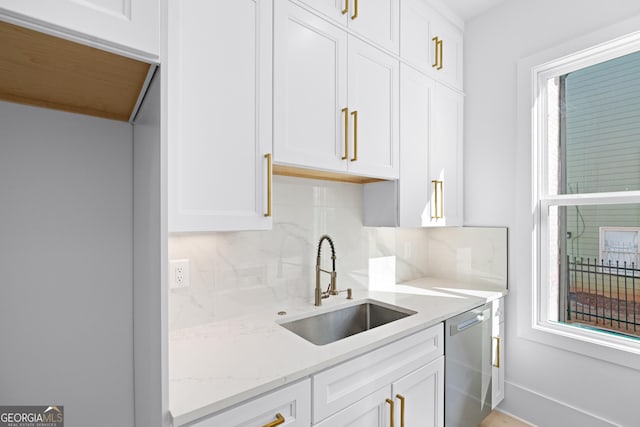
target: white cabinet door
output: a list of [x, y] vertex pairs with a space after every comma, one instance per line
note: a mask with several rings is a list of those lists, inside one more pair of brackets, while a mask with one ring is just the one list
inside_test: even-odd
[[[444, 357], [439, 357], [438, 359], [402, 378], [392, 384], [392, 395], [395, 402], [395, 425], [402, 425], [428, 427], [444, 427]], [[404, 414], [404, 423], [402, 421]], [[402, 403], [404, 400], [404, 408]]]
[[431, 217], [430, 226], [461, 226], [463, 222], [462, 195], [462, 143], [463, 95], [442, 85], [436, 83], [432, 106], [431, 134], [429, 154], [430, 195]]
[[274, 65], [274, 157], [275, 162], [298, 166], [346, 172], [348, 162], [342, 159], [345, 149], [345, 124], [342, 109], [347, 107], [347, 34], [343, 31], [291, 2], [282, 0], [275, 2]]
[[389, 387], [387, 386], [365, 397], [343, 410], [329, 417], [325, 420], [317, 424], [313, 427], [386, 427], [390, 426], [391, 409], [390, 404], [386, 401], [389, 397]]
[[265, 154], [271, 153], [271, 2], [255, 0], [237, 0], [225, 2], [212, 2], [205, 0], [171, 0], [170, 4], [169, 25], [168, 97], [169, 165], [169, 231], [205, 231], [267, 229], [271, 228], [271, 217], [264, 217], [269, 204], [267, 200], [268, 171]]
[[400, 26], [400, 11], [399, 0], [299, 0], [345, 28], [349, 28], [369, 41], [397, 54], [399, 50]]
[[493, 339], [492, 354], [492, 410], [504, 399], [504, 339], [505, 335], [504, 324], [504, 298], [499, 299], [492, 302], [492, 335]]
[[463, 224], [462, 193], [462, 128], [463, 98], [461, 94], [436, 82], [424, 74], [403, 64], [401, 68], [400, 127], [400, 179], [396, 182], [383, 182], [366, 184], [364, 194], [364, 226], [399, 226], [403, 227], [458, 226]]
[[349, 28], [373, 42], [397, 54], [399, 50], [400, 21], [399, 0], [351, 0], [349, 3], [350, 9], [348, 23]]
[[300, 2], [305, 4], [341, 25], [346, 26], [349, 15], [347, 7], [348, 7], [347, 3], [350, 0], [299, 0]]
[[431, 138], [432, 106], [435, 85], [431, 79], [404, 64], [401, 69], [401, 104], [400, 108], [401, 148], [400, 176], [398, 197], [399, 211], [399, 227], [421, 227], [430, 225], [432, 208], [429, 196], [432, 186], [428, 169], [429, 147]]
[[160, 3], [156, 0], [60, 0], [56, 1], [46, 0], [3, 0], [0, 9], [0, 15], [5, 14], [36, 25], [42, 25], [54, 32], [59, 32], [76, 35], [80, 33], [81, 37], [89, 40], [98, 39], [108, 46], [114, 44], [136, 53], [155, 60], [159, 57], [160, 29]]
[[402, 21], [400, 55], [410, 63], [433, 77], [454, 87], [461, 90], [463, 85], [463, 71], [462, 67], [463, 49], [463, 36], [460, 30], [432, 8], [423, 0], [404, 0], [402, 4], [401, 17]]
[[351, 149], [348, 171], [361, 175], [393, 179], [399, 176], [399, 113], [398, 109], [399, 99], [399, 62], [370, 45], [350, 36], [348, 43], [349, 47], [349, 57], [348, 102], [351, 118], [350, 145]]
[[197, 422], [190, 426], [195, 427], [261, 427], [276, 421], [283, 421], [281, 425], [289, 427], [309, 427], [311, 423], [311, 392], [310, 379], [300, 382], [270, 393], [229, 410]]

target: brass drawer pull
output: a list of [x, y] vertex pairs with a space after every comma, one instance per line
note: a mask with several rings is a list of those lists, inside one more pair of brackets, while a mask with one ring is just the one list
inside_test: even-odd
[[351, 17], [352, 20], [356, 20], [354, 19], [358, 18], [358, 0], [355, 0], [354, 10], [354, 14]]
[[431, 180], [434, 187], [433, 192], [434, 195], [433, 200], [433, 212], [432, 219], [443, 219], [443, 181], [435, 180]]
[[399, 394], [396, 394], [396, 399], [397, 397], [400, 401], [400, 402], [401, 422], [400, 420], [401, 427], [405, 427], [405, 397]]
[[435, 63], [431, 65], [438, 70], [441, 70], [443, 67], [443, 40], [440, 40], [437, 36], [432, 38], [432, 41], [436, 42], [435, 43], [434, 55], [435, 57]]
[[496, 364], [493, 364], [493, 367], [498, 368], [500, 368], [501, 364], [500, 355], [501, 346], [501, 342], [500, 337], [492, 337], [497, 343], [497, 347], [496, 349], [497, 353]]
[[345, 7], [341, 12], [343, 15], [348, 13], [349, 9], [349, 0], [346, 0], [345, 3]]
[[272, 160], [272, 154], [268, 153], [263, 156], [267, 159], [267, 212], [263, 215], [266, 217], [272, 217], [272, 179], [273, 175]]
[[353, 139], [354, 147], [354, 155], [352, 159], [351, 157], [351, 161], [357, 161], [358, 159], [358, 111], [352, 111], [351, 114], [353, 116], [354, 124], [354, 141]]
[[390, 406], [390, 427], [394, 427], [394, 401], [390, 399], [387, 398], [386, 401]]
[[347, 107], [346, 107], [342, 109], [342, 113], [344, 113], [344, 155], [341, 160], [345, 160], [348, 159], [349, 153], [348, 154], [349, 148], [348, 142], [349, 136], [349, 111]]
[[263, 427], [275, 427], [285, 423], [286, 420], [285, 419], [280, 413], [275, 414], [276, 420], [264, 425]]

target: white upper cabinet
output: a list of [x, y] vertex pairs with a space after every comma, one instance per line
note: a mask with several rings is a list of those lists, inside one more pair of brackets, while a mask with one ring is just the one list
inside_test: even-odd
[[397, 54], [399, 50], [399, 0], [299, 0], [303, 3], [323, 14], [342, 26], [350, 29], [370, 41]]
[[463, 222], [462, 158], [463, 95], [437, 83], [435, 87], [431, 112], [431, 137], [429, 147], [429, 155], [430, 194], [429, 201], [431, 214], [430, 225], [439, 226], [461, 226]]
[[428, 5], [425, 0], [403, 0], [401, 14], [401, 37], [400, 56], [409, 63], [427, 73], [438, 80], [457, 89], [462, 90], [463, 84], [463, 35], [460, 29]]
[[373, 226], [426, 227], [431, 226], [459, 226], [463, 224], [462, 191], [462, 142], [463, 96], [456, 91], [440, 84], [419, 71], [403, 64], [401, 68], [400, 117], [400, 180], [366, 184], [364, 190], [364, 225]]
[[159, 56], [160, 3], [156, 0], [42, 0], [3, 0], [0, 4], [0, 13], [17, 19], [20, 23], [24, 22], [47, 29], [56, 34], [62, 33], [92, 42], [97, 39], [101, 47], [120, 49], [124, 48], [134, 54], [156, 60]]
[[355, 38], [349, 38], [348, 103], [352, 129], [350, 133], [351, 149], [348, 169], [355, 174], [394, 178], [399, 175], [399, 86], [399, 62], [370, 45]]
[[269, 214], [270, 159], [264, 156], [272, 152], [271, 121], [272, 10], [271, 2], [258, 0], [237, 0], [225, 2], [213, 2], [206, 0], [170, 0], [168, 67], [169, 231], [204, 231], [269, 229], [273, 223]]
[[347, 107], [347, 34], [343, 31], [320, 18], [287, 1], [277, 1], [275, 5], [274, 54], [274, 155], [277, 162], [308, 167], [342, 171], [346, 171], [347, 162], [341, 158], [344, 145], [344, 130], [341, 109]]
[[344, 31], [292, 2], [284, 1], [275, 3], [274, 62], [274, 161], [279, 164], [380, 178], [398, 178], [398, 114], [399, 82], [398, 61], [379, 50], [349, 35]]

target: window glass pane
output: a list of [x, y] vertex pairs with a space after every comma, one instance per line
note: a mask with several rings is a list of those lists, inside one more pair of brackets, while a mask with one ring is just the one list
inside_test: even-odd
[[547, 86], [548, 100], [549, 172], [549, 194], [572, 194], [640, 190], [640, 52], [631, 54], [581, 69], [551, 80]]
[[549, 274], [548, 281], [550, 288], [548, 306], [552, 312], [548, 317], [553, 320], [589, 328], [596, 328], [614, 333], [640, 337], [640, 204], [619, 205], [592, 205], [553, 207], [549, 210]]

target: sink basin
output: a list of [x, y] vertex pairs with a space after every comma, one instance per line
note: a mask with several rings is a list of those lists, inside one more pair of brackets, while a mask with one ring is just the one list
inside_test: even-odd
[[412, 310], [369, 302], [364, 302], [360, 304], [280, 324], [285, 328], [316, 345], [325, 345], [342, 339], [415, 314]]

